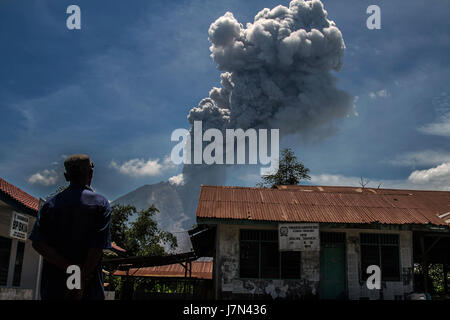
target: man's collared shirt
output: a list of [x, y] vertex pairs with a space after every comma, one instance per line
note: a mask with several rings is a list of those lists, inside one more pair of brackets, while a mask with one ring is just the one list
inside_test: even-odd
[[[70, 185], [67, 189], [48, 200], [39, 211], [38, 217], [30, 236], [31, 241], [43, 242], [54, 249], [73, 264], [82, 268], [90, 248], [111, 248], [110, 232], [111, 210], [108, 200], [104, 197], [96, 193], [89, 186], [75, 185]], [[67, 291], [66, 283], [69, 274], [44, 260], [41, 281], [41, 299], [62, 299]], [[104, 299], [103, 275], [100, 261], [94, 272], [93, 277], [85, 289], [85, 299]]]

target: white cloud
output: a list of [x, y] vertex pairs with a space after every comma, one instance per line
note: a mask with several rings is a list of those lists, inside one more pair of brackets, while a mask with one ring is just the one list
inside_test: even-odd
[[450, 95], [445, 91], [438, 95], [434, 96], [431, 100], [431, 103], [438, 117], [437, 121], [430, 123], [418, 128], [419, 131], [425, 134], [442, 136], [445, 137], [450, 137]]
[[45, 170], [41, 172], [38, 172], [32, 175], [28, 178], [28, 182], [31, 184], [40, 184], [44, 186], [51, 186], [56, 185], [56, 184], [58, 180], [58, 175], [56, 171], [52, 169], [53, 170]]
[[388, 93], [387, 89], [383, 89], [376, 92], [371, 92], [369, 93], [369, 97], [373, 99], [380, 98], [386, 98], [390, 96], [389, 91]]
[[332, 174], [321, 174], [319, 175], [310, 175], [311, 179], [310, 181], [314, 184], [322, 185], [337, 186], [359, 186], [360, 177], [354, 177]]
[[450, 152], [445, 151], [441, 150], [438, 151], [434, 150], [425, 150], [421, 151], [413, 152], [406, 153], [396, 156], [392, 159], [384, 161], [382, 162], [388, 163], [393, 165], [404, 166], [434, 166], [446, 162], [450, 162]]
[[423, 133], [431, 135], [436, 135], [446, 137], [450, 137], [450, 112], [441, 116], [437, 122], [431, 123], [419, 128], [418, 130]]
[[131, 159], [127, 161], [122, 164], [118, 164], [116, 161], [111, 161], [110, 166], [111, 167], [118, 170], [120, 173], [131, 176], [138, 177], [151, 176], [155, 176], [159, 175], [164, 171], [175, 167], [175, 164], [171, 161], [169, 157], [165, 157], [162, 162], [158, 159], [153, 160], [151, 159], [146, 160], [142, 159]]
[[[380, 185], [380, 188], [405, 189], [418, 190], [439, 190], [450, 191], [450, 162], [444, 163], [436, 167], [425, 170], [419, 170], [413, 171], [407, 179], [373, 179], [364, 177], [366, 181], [370, 180], [366, 187], [371, 188], [376, 188]], [[347, 176], [336, 174], [321, 174], [319, 175], [311, 175], [311, 181], [313, 184], [327, 186], [347, 186], [360, 187], [360, 177], [352, 176]]]
[[378, 90], [377, 95], [380, 97], [386, 98], [386, 97], [390, 96], [390, 95], [386, 89], [384, 89], [379, 91]]
[[168, 179], [169, 183], [173, 185], [183, 185], [184, 183], [184, 178], [182, 173], [179, 174], [175, 176], [173, 176]]
[[359, 100], [359, 96], [355, 96], [353, 102], [353, 110], [354, 108], [353, 112], [354, 116], [358, 117], [359, 115], [360, 114], [356, 111], [357, 105], [357, 101]]
[[450, 186], [450, 162], [446, 162], [432, 168], [424, 170], [417, 170], [412, 172], [409, 177], [408, 180], [414, 183], [442, 183], [447, 186]]

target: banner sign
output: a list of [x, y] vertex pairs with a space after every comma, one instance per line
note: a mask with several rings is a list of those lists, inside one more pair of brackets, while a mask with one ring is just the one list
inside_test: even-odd
[[279, 224], [279, 228], [278, 232], [279, 236], [279, 251], [320, 251], [319, 227], [319, 223], [295, 223], [289, 224], [285, 224]]
[[10, 235], [13, 239], [14, 238], [21, 240], [26, 240], [27, 238], [29, 219], [27, 216], [20, 214], [16, 212], [13, 212], [11, 224]]

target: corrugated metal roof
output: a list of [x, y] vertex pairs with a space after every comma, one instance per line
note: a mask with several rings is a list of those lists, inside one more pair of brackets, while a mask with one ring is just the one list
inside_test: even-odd
[[[134, 276], [145, 277], [185, 277], [185, 269], [182, 265], [178, 264], [170, 264], [172, 265], [157, 266], [153, 267], [137, 268], [133, 268], [129, 270], [128, 275]], [[200, 279], [212, 279], [213, 261], [192, 261], [192, 272], [190, 277]], [[127, 271], [117, 271], [113, 274], [121, 276], [127, 275]]]
[[360, 188], [350, 187], [280, 186], [270, 189], [264, 188], [231, 187], [215, 186], [202, 186], [197, 209], [197, 218], [235, 219], [239, 220], [297, 222], [350, 223], [418, 224], [448, 225], [438, 215], [450, 211], [450, 192], [440, 191], [428, 191]]
[[38, 199], [30, 195], [24, 191], [13, 185], [0, 177], [0, 192], [1, 192], [8, 197], [21, 204], [27, 208], [32, 210], [37, 214], [38, 209], [39, 201]]

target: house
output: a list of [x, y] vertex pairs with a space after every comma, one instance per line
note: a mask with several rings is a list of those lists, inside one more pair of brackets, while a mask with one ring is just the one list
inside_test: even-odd
[[[212, 260], [209, 258], [197, 258], [193, 252], [188, 253], [162, 256], [134, 257], [125, 258], [115, 260], [120, 263], [115, 265], [117, 269], [112, 274], [117, 277], [121, 277], [122, 282], [119, 296], [121, 300], [133, 299], [137, 300], [174, 299], [210, 299], [213, 297], [212, 272]], [[111, 259], [104, 264], [111, 266]]]
[[38, 211], [39, 200], [1, 178], [0, 179], [0, 300], [11, 299], [36, 299], [39, 291], [39, 275], [41, 263], [40, 255], [34, 250], [28, 236], [36, 220]]
[[[186, 269], [180, 262], [175, 264], [165, 265], [140, 268], [132, 268], [126, 271], [119, 270], [114, 272], [114, 275], [121, 276], [147, 277], [152, 278], [172, 278], [177, 279], [186, 277]], [[208, 260], [203, 260], [201, 261], [192, 261], [192, 268], [190, 278], [195, 279], [201, 279], [212, 280], [212, 261]]]
[[[372, 299], [403, 300], [416, 289], [418, 284], [414, 280], [414, 265], [421, 265], [425, 273], [430, 263], [444, 264], [444, 273], [447, 274], [450, 261], [450, 212], [450, 192], [360, 188], [350, 187], [282, 186], [270, 189], [214, 186], [202, 186], [196, 214], [198, 224], [211, 238], [202, 240], [203, 246], [208, 244], [214, 258], [213, 279], [216, 299], [353, 299]], [[373, 271], [367, 272], [368, 266], [377, 266], [381, 272], [380, 289], [367, 285]], [[423, 290], [428, 291], [431, 285], [424, 275], [422, 282]]]

